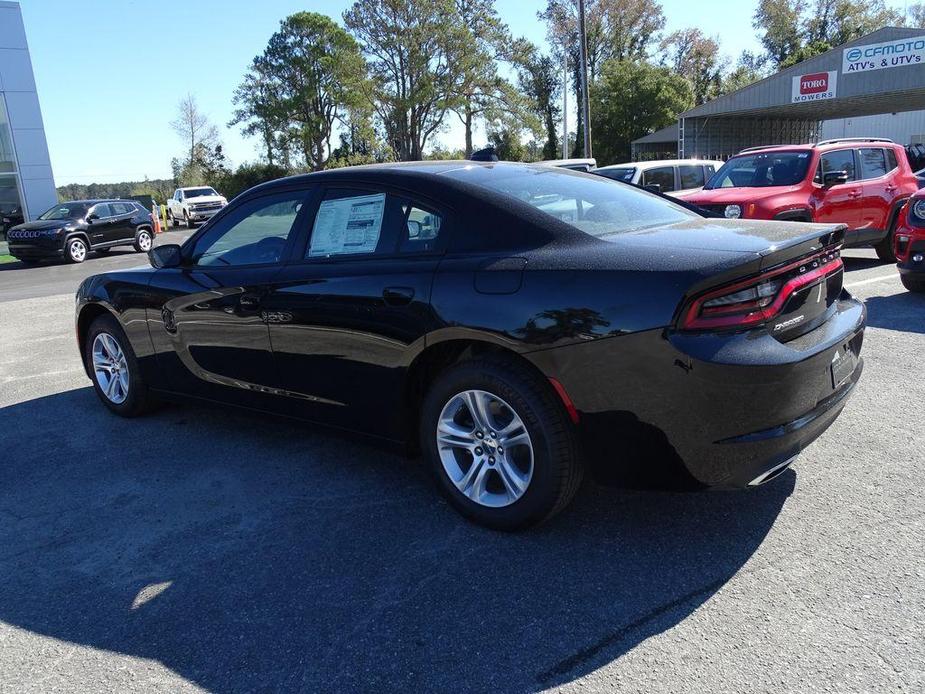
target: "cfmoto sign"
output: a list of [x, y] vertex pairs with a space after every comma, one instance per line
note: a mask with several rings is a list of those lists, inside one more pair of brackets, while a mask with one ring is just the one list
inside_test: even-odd
[[843, 54], [843, 73], [847, 74], [875, 70], [907, 66], [925, 66], [925, 35], [911, 38], [844, 49]]

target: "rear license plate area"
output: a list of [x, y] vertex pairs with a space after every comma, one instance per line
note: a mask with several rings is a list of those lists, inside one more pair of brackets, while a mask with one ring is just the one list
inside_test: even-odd
[[841, 386], [848, 380], [854, 372], [857, 365], [857, 357], [847, 344], [842, 346], [834, 355], [830, 366], [831, 378], [833, 390], [837, 390]]

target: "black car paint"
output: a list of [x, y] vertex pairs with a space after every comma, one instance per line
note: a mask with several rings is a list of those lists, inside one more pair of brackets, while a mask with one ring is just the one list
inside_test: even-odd
[[[447, 249], [435, 254], [301, 261], [311, 220], [306, 219], [281, 265], [226, 269], [181, 266], [110, 273], [87, 278], [77, 293], [78, 335], [104, 310], [118, 317], [135, 349], [145, 380], [158, 390], [296, 417], [401, 443], [413, 440], [421, 382], [442, 363], [465, 350], [506, 352], [530, 363], [537, 372], [560, 383], [574, 405], [585, 456], [595, 465], [623, 470], [669, 464], [687, 478], [710, 486], [743, 486], [768, 467], [794, 456], [832, 423], [860, 374], [865, 308], [837, 284], [826, 293], [824, 315], [807, 331], [775, 336], [766, 326], [741, 332], [686, 333], [676, 328], [683, 305], [695, 294], [842, 240], [843, 227], [708, 219], [598, 240], [529, 206], [442, 175], [452, 164], [343, 169], [261, 185], [237, 198], [183, 246], [186, 255], [200, 234], [244, 201], [269, 192], [305, 189], [309, 215], [323, 186], [377, 186], [427, 203], [453, 221]], [[857, 361], [849, 380], [833, 389], [829, 367], [837, 354]]]
[[[75, 237], [81, 237], [87, 244], [89, 250], [99, 250], [135, 243], [138, 232], [142, 230], [152, 231], [151, 214], [133, 200], [99, 199], [74, 202], [86, 203], [88, 213], [93, 206], [102, 203], [130, 203], [134, 211], [130, 214], [115, 215], [111, 218], [102, 220], [90, 220], [86, 213], [75, 219], [37, 220], [17, 225], [7, 232], [10, 254], [21, 259], [51, 259], [64, 257], [68, 242]], [[53, 235], [44, 234], [28, 238], [17, 238], [19, 232], [39, 232], [58, 231]]]

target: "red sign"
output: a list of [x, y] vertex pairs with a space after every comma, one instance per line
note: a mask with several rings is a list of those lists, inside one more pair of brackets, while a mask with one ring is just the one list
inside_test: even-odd
[[800, 79], [799, 93], [802, 95], [815, 94], [826, 92], [829, 88], [829, 72], [821, 72], [801, 76]]

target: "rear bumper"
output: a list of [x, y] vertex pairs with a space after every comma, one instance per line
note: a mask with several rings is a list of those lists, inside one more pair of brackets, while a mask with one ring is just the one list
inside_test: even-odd
[[[836, 303], [834, 314], [818, 328], [785, 344], [759, 330], [736, 334], [688, 334], [654, 331], [614, 337], [528, 355], [546, 374], [557, 377], [579, 412], [578, 429], [586, 458], [597, 470], [622, 469], [617, 478], [677, 478], [679, 473], [699, 485], [724, 488], [746, 487], [760, 475], [799, 454], [832, 424], [840, 413], [862, 373], [861, 348], [866, 317], [864, 305], [844, 293]], [[833, 361], [849, 358], [834, 378]]]

